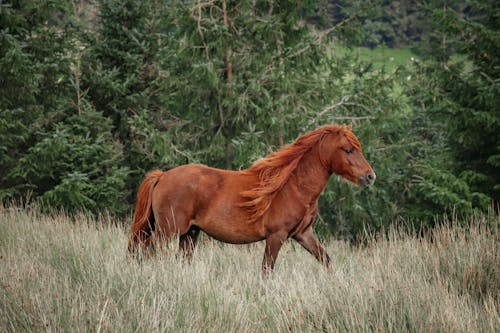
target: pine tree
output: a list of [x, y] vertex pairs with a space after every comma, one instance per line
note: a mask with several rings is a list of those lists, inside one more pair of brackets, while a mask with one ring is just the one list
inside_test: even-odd
[[[240, 168], [248, 165], [249, 161], [268, 152], [266, 142], [276, 146], [281, 142], [293, 138], [313, 108], [323, 104], [329, 95], [324, 96], [324, 79], [318, 75], [321, 70], [328, 70], [324, 59], [328, 58], [326, 44], [321, 44], [323, 35], [313, 33], [306, 19], [314, 13], [315, 6], [308, 1], [297, 4], [293, 2], [282, 2], [278, 4], [246, 1], [238, 3], [226, 1], [212, 2], [193, 2], [189, 7], [182, 3], [172, 3], [162, 16], [161, 28], [166, 38], [159, 52], [158, 62], [164, 77], [158, 84], [160, 89], [159, 97], [170, 121], [161, 129], [169, 139], [165, 140], [166, 149], [158, 151], [174, 150], [184, 163], [197, 161], [220, 167], [231, 168]], [[137, 120], [137, 124], [150, 123]], [[158, 156], [168, 162], [164, 156]]]
[[81, 210], [100, 211], [108, 209], [115, 213], [125, 212], [126, 207], [123, 203], [124, 185], [128, 170], [121, 165], [122, 154], [121, 147], [112, 137], [110, 122], [89, 104], [80, 85], [81, 75], [81, 60], [85, 47], [73, 7], [66, 1], [26, 1], [2, 6], [2, 57], [0, 61], [0, 70], [2, 82], [0, 97], [2, 111], [0, 115], [0, 133], [2, 154], [0, 160], [3, 173], [0, 194], [3, 200], [28, 196], [40, 199], [45, 209], [60, 208], [70, 211]]
[[51, 126], [52, 119], [59, 119], [58, 105], [65, 104], [69, 101], [65, 97], [71, 89], [71, 85], [65, 76], [70, 70], [70, 61], [63, 56], [70, 44], [66, 36], [68, 21], [63, 18], [70, 11], [66, 1], [48, 1], [41, 4], [37, 1], [17, 1], [10, 4], [0, 3], [0, 130], [0, 169], [2, 173], [0, 180], [0, 198], [5, 199], [12, 198], [24, 192], [30, 187], [12, 172], [17, 162], [40, 137], [46, 128]]
[[436, 43], [432, 54], [433, 60], [423, 70], [434, 83], [427, 96], [430, 100], [429, 111], [434, 120], [440, 123], [442, 129], [446, 134], [446, 140], [451, 149], [451, 158], [455, 161], [453, 171], [468, 187], [471, 194], [471, 202], [473, 206], [485, 209], [488, 205], [488, 197], [498, 203], [500, 199], [500, 115], [498, 111], [500, 66], [499, 59], [500, 39], [498, 14], [500, 7], [496, 1], [473, 1], [466, 12], [458, 12], [446, 6], [434, 11], [432, 16]]
[[124, 190], [128, 172], [127, 168], [123, 167], [123, 155], [121, 145], [112, 138], [111, 131], [111, 120], [91, 108], [86, 102], [82, 102], [79, 113], [75, 112], [62, 121], [56, 123], [53, 129], [45, 134], [42, 139], [29, 149], [26, 155], [19, 160], [18, 166], [13, 170], [33, 188], [34, 193], [40, 197], [44, 210], [63, 209], [69, 212], [78, 211], [102, 212], [106, 210], [114, 214], [123, 214], [129, 210], [123, 201], [127, 194]]

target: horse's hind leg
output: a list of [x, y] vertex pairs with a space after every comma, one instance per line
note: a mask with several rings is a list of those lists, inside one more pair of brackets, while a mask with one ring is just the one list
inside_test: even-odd
[[179, 209], [176, 213], [173, 209], [168, 210], [170, 211], [155, 212], [156, 226], [154, 237], [155, 238], [154, 242], [159, 246], [163, 244], [168, 244], [171, 240], [177, 236], [181, 236], [187, 234], [190, 229], [190, 220], [189, 215]]
[[197, 238], [199, 234], [200, 230], [198, 227], [193, 225], [189, 228], [188, 232], [180, 236], [179, 241], [179, 252], [182, 256], [185, 259], [189, 262], [191, 261], [194, 250], [196, 246]]
[[142, 259], [147, 259], [152, 257], [155, 255], [156, 251], [154, 239], [153, 235], [149, 235], [139, 244], [137, 249], [134, 251], [134, 255], [140, 260], [138, 261], [142, 261]]
[[154, 252], [153, 234], [155, 229], [155, 221], [153, 217], [141, 228], [135, 228], [132, 235], [129, 240], [128, 245], [128, 250], [131, 256], [136, 258], [140, 260], [144, 258], [150, 257]]

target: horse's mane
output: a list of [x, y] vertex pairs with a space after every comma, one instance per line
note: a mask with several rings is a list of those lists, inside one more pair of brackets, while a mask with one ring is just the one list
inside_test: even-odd
[[243, 171], [244, 173], [258, 176], [260, 182], [255, 188], [239, 193], [247, 200], [240, 205], [249, 209], [251, 213], [251, 220], [254, 221], [263, 216], [271, 205], [276, 195], [285, 186], [304, 155], [307, 152], [314, 146], [320, 143], [323, 138], [329, 134], [344, 134], [348, 141], [352, 144], [355, 149], [361, 151], [361, 147], [359, 141], [350, 130], [350, 126], [342, 126], [326, 125], [301, 136], [293, 143], [279, 150], [256, 162], [249, 168]]

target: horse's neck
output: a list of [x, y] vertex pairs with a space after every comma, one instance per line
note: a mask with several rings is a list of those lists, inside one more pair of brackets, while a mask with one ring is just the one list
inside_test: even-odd
[[300, 190], [305, 200], [316, 200], [325, 187], [331, 174], [320, 161], [318, 149], [317, 147], [313, 147], [303, 156], [296, 169], [293, 178], [297, 186]]

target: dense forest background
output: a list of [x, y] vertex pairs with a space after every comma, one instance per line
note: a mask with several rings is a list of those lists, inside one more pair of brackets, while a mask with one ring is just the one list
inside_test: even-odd
[[465, 215], [497, 205], [500, 200], [500, 92], [499, 88], [500, 10], [499, 1], [257, 1], [174, 1], [104, 0], [100, 1], [28, 0], [0, 2], [0, 197], [3, 202], [22, 199], [27, 205], [34, 201], [46, 210], [86, 211], [124, 216], [132, 212], [136, 189], [145, 173], [154, 168], [169, 169], [181, 164], [200, 163], [219, 168], [242, 169], [304, 133], [325, 124], [350, 124], [362, 143], [365, 155], [377, 173], [376, 186], [364, 190], [333, 177], [321, 198], [318, 231], [325, 236], [331, 232], [337, 237], [352, 238], [365, 228], [380, 229], [396, 221], [420, 228], [434, 225], [436, 215], [447, 213]]

